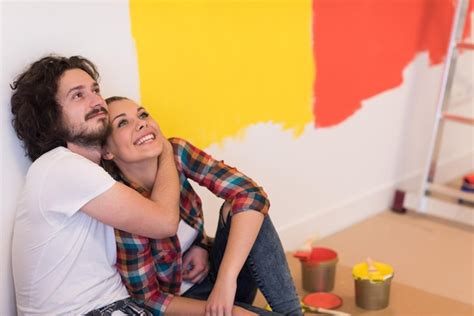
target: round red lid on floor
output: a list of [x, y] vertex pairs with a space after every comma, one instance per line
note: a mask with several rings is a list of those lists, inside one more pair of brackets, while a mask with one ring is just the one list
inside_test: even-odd
[[338, 296], [332, 293], [320, 292], [317, 292], [306, 295], [303, 299], [303, 303], [309, 306], [329, 309], [333, 309], [338, 307], [342, 305], [342, 299]]

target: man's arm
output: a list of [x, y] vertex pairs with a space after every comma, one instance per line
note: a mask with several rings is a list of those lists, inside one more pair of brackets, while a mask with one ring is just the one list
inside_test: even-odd
[[174, 227], [174, 221], [166, 220], [164, 214], [168, 212], [161, 206], [157, 203], [142, 196], [137, 192], [121, 183], [116, 182], [112, 187], [83, 206], [81, 210], [90, 216], [102, 222], [115, 228], [151, 238], [165, 238], [176, 234], [177, 227]]
[[171, 145], [165, 140], [164, 145], [164, 149], [159, 159], [159, 166], [154, 186], [149, 200], [141, 195], [141, 194], [121, 183], [116, 183], [108, 190], [91, 200], [81, 208], [82, 211], [102, 222], [115, 228], [135, 234], [151, 238], [163, 238], [172, 236], [176, 234], [179, 220], [179, 180], [177, 170], [175, 164]]
[[177, 230], [180, 218], [179, 206], [180, 204], [180, 183], [177, 168], [175, 162], [173, 148], [170, 142], [160, 133], [160, 137], [163, 142], [163, 150], [159, 158], [158, 168], [154, 186], [151, 193], [150, 198], [162, 208], [164, 214], [162, 215], [170, 227], [170, 233], [168, 236], [176, 235]]

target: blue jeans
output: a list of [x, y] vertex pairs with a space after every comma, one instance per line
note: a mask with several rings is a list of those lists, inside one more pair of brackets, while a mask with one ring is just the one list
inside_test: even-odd
[[[302, 315], [300, 301], [296, 291], [279, 237], [268, 215], [264, 219], [264, 220], [256, 240], [238, 277], [235, 304], [260, 315]], [[210, 266], [210, 271], [207, 277], [200, 283], [195, 285], [181, 296], [203, 300], [207, 300], [214, 286], [221, 261], [223, 257], [229, 235], [232, 218], [230, 213], [225, 223], [221, 212], [214, 242], [209, 254]], [[257, 287], [261, 291], [274, 313], [250, 305], [256, 297]]]
[[123, 299], [102, 307], [89, 312], [84, 316], [110, 316], [114, 314], [114, 312], [120, 311], [122, 315], [123, 314], [137, 316], [152, 316], [152, 313], [148, 311], [137, 303], [131, 298]]

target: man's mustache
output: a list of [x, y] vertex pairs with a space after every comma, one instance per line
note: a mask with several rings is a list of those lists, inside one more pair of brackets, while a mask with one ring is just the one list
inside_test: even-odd
[[101, 106], [94, 109], [85, 115], [85, 120], [87, 120], [95, 116], [100, 113], [108, 114], [108, 113], [107, 109]]

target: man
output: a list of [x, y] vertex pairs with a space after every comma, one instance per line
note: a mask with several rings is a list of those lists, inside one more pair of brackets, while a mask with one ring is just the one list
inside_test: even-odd
[[18, 136], [24, 143], [25, 151], [33, 162], [26, 176], [24, 188], [19, 200], [12, 242], [12, 263], [18, 311], [19, 315], [38, 314], [78, 314], [109, 315], [114, 311], [130, 314], [143, 315], [148, 313], [131, 300], [116, 269], [116, 248], [113, 227], [152, 238], [162, 238], [176, 235], [179, 218], [179, 181], [174, 163], [171, 145], [167, 142], [161, 158], [165, 167], [158, 170], [150, 201], [137, 192], [114, 180], [100, 167], [101, 147], [108, 128], [107, 106], [103, 99], [97, 82], [99, 75], [94, 65], [86, 59], [78, 56], [69, 57], [47, 56], [35, 62], [12, 83], [13, 94], [11, 100], [14, 127]]

